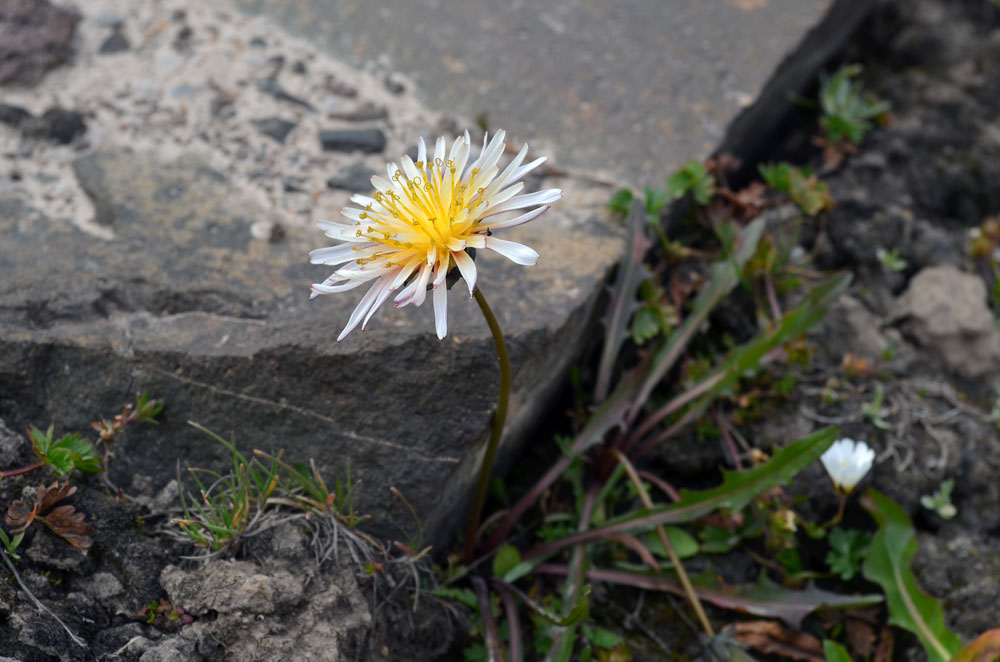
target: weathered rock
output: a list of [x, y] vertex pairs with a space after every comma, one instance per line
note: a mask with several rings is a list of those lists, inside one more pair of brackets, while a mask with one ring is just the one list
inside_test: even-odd
[[335, 111], [327, 113], [327, 118], [355, 122], [363, 122], [388, 119], [388, 110], [383, 106], [379, 106], [369, 103], [364, 103], [350, 110], [344, 111]]
[[975, 379], [994, 372], [1000, 367], [1000, 336], [988, 306], [986, 289], [981, 279], [973, 275], [964, 273], [951, 265], [925, 268], [912, 279], [906, 292], [900, 297], [897, 317], [904, 333], [909, 335], [933, 357], [939, 358], [948, 369], [966, 378]]
[[255, 128], [263, 134], [272, 138], [280, 143], [284, 143], [287, 136], [297, 125], [297, 123], [276, 117], [267, 117], [269, 118], [252, 119], [251, 122]]
[[258, 566], [248, 562], [212, 562], [189, 572], [169, 565], [160, 576], [163, 586], [174, 604], [183, 605], [186, 612], [210, 617], [185, 627], [178, 636], [168, 638], [151, 650], [178, 648], [177, 639], [192, 641], [211, 639], [219, 643], [234, 659], [257, 660], [261, 662], [282, 662], [289, 659], [359, 660], [372, 626], [371, 612], [351, 571], [315, 578], [312, 582], [322, 582], [321, 587], [311, 589], [307, 600], [303, 598], [306, 577], [293, 574], [279, 564]]
[[319, 132], [319, 139], [323, 149], [327, 151], [359, 151], [367, 153], [380, 153], [384, 150], [386, 142], [385, 135], [379, 128], [364, 129], [324, 130]]
[[268, 77], [258, 82], [258, 88], [262, 91], [272, 96], [277, 100], [286, 102], [310, 110], [314, 110], [313, 106], [305, 100], [288, 93], [278, 82], [276, 78]]
[[42, 116], [30, 118], [21, 122], [20, 127], [23, 134], [28, 137], [48, 140], [62, 144], [69, 144], [76, 138], [86, 132], [86, 124], [82, 114], [76, 111], [57, 107], [53, 107], [45, 111]]
[[[744, 159], [768, 147], [794, 105], [788, 102], [789, 90], [804, 91], [815, 82], [817, 70], [839, 51], [876, 0], [728, 0], [724, 2], [668, 4], [658, 0], [637, 0], [624, 5], [593, 0], [566, 0], [557, 5], [495, 4], [487, 0], [433, 4], [397, 3], [386, 13], [366, 11], [360, 0], [303, 0], [293, 3], [264, 0], [237, 0], [238, 5], [272, 16], [313, 40], [318, 48], [360, 66], [385, 58], [418, 85], [435, 106], [469, 119], [489, 110], [490, 125], [507, 129], [512, 135], [545, 137], [556, 148], [560, 165], [662, 187], [664, 176], [690, 158], [705, 158], [725, 139], [725, 147]], [[400, 76], [387, 76], [386, 88], [401, 91]], [[482, 31], [483, 16], [489, 16], [490, 30]], [[747, 119], [733, 126], [733, 119], [745, 114]], [[420, 25], [420, 39], [414, 38], [414, 25]]]
[[913, 570], [922, 587], [932, 595], [945, 599], [947, 624], [957, 634], [967, 642], [1000, 623], [1000, 570], [998, 570], [996, 549], [1000, 541], [994, 536], [966, 532], [954, 527], [937, 535], [922, 534], [918, 536], [918, 553], [914, 559]]
[[99, 53], [104, 54], [109, 54], [121, 52], [129, 50], [130, 46], [130, 42], [120, 29], [115, 29], [105, 40], [99, 48]]
[[21, 107], [5, 104], [0, 104], [0, 122], [16, 128], [20, 126], [24, 121], [32, 117], [31, 113]]
[[[498, 373], [492, 340], [475, 304], [456, 287], [449, 297], [449, 336], [442, 342], [435, 340], [430, 307], [381, 310], [369, 328], [338, 344], [334, 340], [359, 299], [351, 294], [308, 301], [308, 285], [328, 276], [327, 269], [308, 264], [307, 251], [329, 243], [315, 228], [288, 227], [282, 242], [255, 239], [250, 226], [269, 216], [227, 185], [224, 177], [191, 156], [167, 164], [130, 151], [109, 151], [78, 158], [74, 169], [96, 209], [97, 222], [115, 233], [112, 241], [98, 240], [64, 223], [35, 213], [18, 200], [0, 199], [0, 392], [0, 414], [14, 426], [50, 420], [67, 429], [88, 430], [90, 420], [117, 410], [140, 389], [166, 402], [166, 419], [160, 426], [134, 429], [117, 446], [109, 470], [113, 483], [128, 487], [137, 473], [150, 477], [150, 494], [175, 477], [176, 463], [223, 468], [229, 463], [220, 445], [184, 423], [191, 419], [235, 441], [244, 451], [285, 449], [291, 461], [315, 459], [329, 482], [345, 478], [348, 461], [360, 511], [372, 515], [371, 528], [398, 537], [391, 520], [405, 516], [387, 488], [395, 486], [415, 505], [430, 541], [439, 546], [460, 528], [461, 512], [473, 485], [497, 391]], [[588, 320], [606, 272], [616, 262], [621, 241], [605, 224], [580, 209], [586, 194], [567, 195], [567, 213], [556, 206], [543, 218], [510, 234], [540, 251], [539, 265], [528, 269], [485, 254], [478, 259], [482, 288], [502, 322], [514, 363], [514, 392], [505, 446], [509, 450], [523, 442], [589, 335]]]
[[362, 163], [354, 163], [344, 171], [327, 180], [327, 186], [332, 189], [338, 189], [356, 192], [364, 193], [373, 189], [371, 182], [371, 177], [377, 173]]
[[40, 80], [47, 70], [60, 64], [71, 56], [73, 35], [80, 17], [74, 11], [53, 5], [47, 0], [6, 0], [0, 7], [0, 85], [13, 84], [32, 86]]

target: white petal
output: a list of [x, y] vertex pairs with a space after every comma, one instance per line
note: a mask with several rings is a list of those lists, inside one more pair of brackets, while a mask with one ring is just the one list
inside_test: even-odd
[[518, 181], [530, 172], [547, 160], [547, 157], [539, 157], [533, 161], [520, 167], [511, 175], [510, 182], [511, 183]]
[[411, 181], [421, 176], [418, 170], [415, 166], [411, 158], [407, 155], [403, 155], [401, 161], [404, 173], [408, 179]]
[[418, 154], [417, 161], [423, 163], [426, 167], [427, 159], [427, 153], [426, 144], [423, 137], [421, 136], [418, 141]]
[[486, 212], [481, 218], [494, 215], [506, 211], [510, 211], [538, 205], [550, 204], [560, 199], [562, 195], [561, 189], [549, 189], [528, 194], [516, 196], [503, 203], [487, 208]]
[[447, 334], [447, 287], [439, 287], [433, 290], [433, 301], [435, 317], [435, 327], [438, 339], [443, 339]]
[[311, 264], [325, 264], [330, 265], [337, 264], [351, 260], [367, 257], [373, 253], [372, 248], [378, 249], [377, 244], [370, 242], [366, 244], [347, 244], [331, 247], [322, 248], [314, 250], [309, 253]]
[[311, 285], [311, 289], [314, 294], [333, 294], [353, 289], [362, 285], [369, 281], [361, 280], [348, 280], [347, 282], [336, 285], [328, 285], [315, 283]]
[[525, 245], [514, 242], [493, 237], [485, 237], [485, 247], [498, 253], [518, 264], [528, 266], [534, 265], [539, 257], [538, 253], [529, 247]]
[[518, 168], [528, 152], [528, 146], [526, 143], [517, 154], [504, 169], [502, 173], [492, 182], [485, 192], [485, 196], [489, 198], [496, 194], [512, 177], [513, 174]]
[[508, 219], [478, 224], [478, 227], [486, 228], [494, 230], [512, 227], [524, 224], [533, 220], [548, 210], [550, 206], [546, 205], [516, 217]]
[[363, 207], [370, 206], [368, 205], [374, 206], [378, 204], [376, 200], [368, 196], [356, 193], [351, 196], [350, 201], [351, 201]]
[[473, 294], [477, 277], [477, 270], [474, 260], [464, 250], [451, 253], [461, 274], [468, 286], [470, 295]]
[[446, 151], [446, 142], [444, 137], [439, 137], [436, 142], [435, 146], [434, 157], [435, 165], [439, 160], [443, 162], [445, 157]]
[[433, 287], [437, 289], [445, 282], [450, 265], [450, 261], [446, 255], [438, 266], [437, 273], [432, 283]]
[[424, 266], [417, 281], [416, 279], [417, 287], [412, 295], [411, 303], [416, 306], [421, 306], [426, 297], [427, 286], [432, 272], [432, 266]]
[[367, 292], [355, 308], [347, 324], [337, 339], [338, 342], [342, 341], [362, 320], [367, 313], [371, 308], [376, 298], [384, 288], [384, 283], [389, 277], [385, 276], [378, 280]]
[[505, 131], [499, 130], [480, 158], [480, 163], [478, 167], [483, 171], [497, 164], [504, 151], [505, 145], [504, 146]]
[[410, 260], [410, 261], [400, 269], [392, 283], [391, 287], [394, 289], [401, 287], [417, 267], [419, 267], [422, 261], [419, 259]]
[[369, 321], [375, 313], [389, 297], [393, 290], [392, 283], [394, 279], [390, 273], [380, 279], [377, 285], [380, 289], [370, 309], [362, 322], [361, 328], [364, 329]]

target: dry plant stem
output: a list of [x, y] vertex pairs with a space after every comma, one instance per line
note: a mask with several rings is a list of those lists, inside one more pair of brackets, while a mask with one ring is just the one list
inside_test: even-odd
[[838, 492], [840, 499], [838, 510], [835, 516], [821, 527], [824, 529], [829, 528], [838, 524], [842, 521], [844, 514], [845, 506], [847, 498], [847, 494], [838, 490]]
[[[657, 525], [656, 530], [662, 544], [669, 556], [689, 602], [694, 610], [704, 631], [710, 636], [714, 636], [714, 631], [695, 592], [690, 580], [667, 535], [663, 526]], [[614, 450], [615, 454], [624, 467], [644, 505], [648, 509], [652, 509], [654, 505], [635, 469], [626, 457], [620, 451]]]
[[708, 392], [722, 380], [725, 375], [721, 373], [704, 380], [687, 391], [675, 397], [661, 408], [646, 418], [640, 426], [630, 435], [624, 446], [627, 452], [639, 441], [654, 429], [656, 425], [665, 418], [693, 400]]
[[474, 291], [474, 296], [490, 329], [496, 348], [501, 372], [499, 396], [490, 438], [481, 466], [474, 500], [468, 521], [463, 556], [466, 563], [472, 560], [478, 536], [479, 523], [493, 466], [507, 415], [511, 382], [510, 362], [504, 338], [498, 322], [479, 287]]
[[717, 424], [721, 431], [724, 441], [733, 461], [734, 466], [737, 471], [742, 471], [743, 467], [737, 449], [730, 433], [729, 427], [717, 407], [713, 409]]
[[777, 322], [781, 319], [783, 315], [778, 300], [773, 280], [770, 274], [765, 274], [764, 278], [767, 295], [773, 319]]
[[56, 620], [74, 642], [82, 648], [88, 648], [87, 643], [73, 632], [62, 620], [35, 597], [24, 583], [12, 562], [9, 558], [7, 552], [0, 552], [0, 553], [9, 570], [11, 571], [22, 590], [41, 612], [46, 613]]
[[480, 615], [484, 628], [484, 632], [489, 654], [489, 662], [501, 662], [500, 638], [497, 626], [492, 614], [488, 590], [485, 580], [480, 577], [472, 577], [471, 579], [477, 598]]
[[501, 598], [507, 620], [509, 636], [508, 647], [508, 654], [509, 662], [523, 662], [523, 649], [521, 629], [518, 616], [517, 606], [512, 593], [507, 588], [503, 582], [493, 582], [493, 586], [495, 587]]

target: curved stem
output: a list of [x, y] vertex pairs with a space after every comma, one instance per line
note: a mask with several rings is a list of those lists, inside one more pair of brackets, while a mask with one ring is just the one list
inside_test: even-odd
[[466, 562], [471, 561], [475, 549], [480, 519], [493, 466], [502, 434], [507, 414], [511, 383], [510, 362], [504, 338], [498, 322], [479, 287], [474, 291], [474, 296], [490, 329], [495, 344], [500, 366], [500, 388], [497, 406], [493, 419], [491, 435], [481, 466], [473, 505], [468, 521], [463, 556]]
[[44, 462], [39, 462], [28, 466], [6, 471], [0, 471], [0, 478], [7, 478], [27, 473], [41, 468], [44, 466]]

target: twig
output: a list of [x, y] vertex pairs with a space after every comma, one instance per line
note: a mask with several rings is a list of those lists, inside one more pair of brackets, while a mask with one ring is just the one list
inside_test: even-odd
[[41, 612], [46, 613], [56, 620], [74, 642], [82, 648], [87, 648], [88, 644], [83, 639], [78, 636], [53, 612], [49, 609], [35, 597], [24, 583], [21, 578], [15, 567], [11, 561], [7, 552], [3, 551], [3, 558], [7, 566], [14, 576], [20, 587], [39, 610]]

